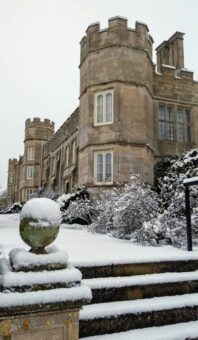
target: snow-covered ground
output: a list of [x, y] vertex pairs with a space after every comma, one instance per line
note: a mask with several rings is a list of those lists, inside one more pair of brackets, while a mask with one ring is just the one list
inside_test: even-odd
[[[198, 250], [190, 252], [169, 246], [159, 247], [146, 247], [135, 244], [129, 241], [116, 239], [105, 235], [97, 234], [93, 234], [87, 231], [86, 227], [62, 225], [58, 236], [54, 243], [60, 250], [66, 251], [69, 255], [69, 261], [75, 265], [98, 265], [102, 264], [142, 262], [183, 259], [198, 258]], [[181, 324], [159, 327], [154, 327], [106, 335], [84, 338], [88, 340], [125, 340], [134, 339], [143, 340], [147, 339], [158, 340], [183, 340], [187, 337], [198, 337], [198, 321]], [[115, 312], [117, 306], [118, 311], [133, 309], [158, 309], [165, 306], [186, 305], [192, 305], [198, 301], [198, 294], [193, 294], [176, 297], [167, 297], [148, 299], [148, 307], [145, 306], [145, 302], [139, 301], [112, 302], [111, 304], [101, 304], [87, 306], [81, 312], [81, 319], [89, 317], [99, 313], [99, 315], [110, 314]], [[27, 250], [30, 248], [21, 240], [19, 233], [19, 214], [11, 215], [0, 215], [0, 248], [1, 256], [7, 257], [11, 249], [16, 248], [23, 248]], [[75, 288], [70, 288], [70, 296], [61, 289], [57, 289], [55, 293], [50, 295], [50, 301], [80, 297], [79, 294], [89, 297], [90, 291], [84, 284], [88, 284], [90, 280], [85, 279], [80, 291], [75, 291]], [[49, 301], [49, 296], [48, 291], [40, 296], [34, 292], [27, 293], [27, 301], [35, 301], [42, 298], [42, 302]], [[115, 286], [121, 286], [120, 278], [107, 278], [103, 280], [102, 285]], [[156, 279], [166, 281], [170, 280], [174, 281], [179, 278], [174, 277], [175, 273], [170, 273], [171, 278], [167, 277], [163, 273], [161, 279]], [[148, 275], [144, 277], [134, 278], [122, 278], [128, 280], [130, 285], [132, 280], [141, 280], [148, 281]], [[13, 302], [4, 295], [1, 303], [7, 305]], [[101, 286], [101, 279], [96, 279], [89, 285], [96, 286]], [[14, 293], [18, 303], [21, 303], [21, 293]], [[188, 273], [178, 273], [183, 281]], [[197, 273], [190, 273], [192, 279], [196, 279]], [[31, 280], [35, 280], [32, 275]], [[10, 275], [9, 280], [13, 279]], [[108, 307], [104, 310], [105, 305]], [[160, 274], [153, 274], [156, 276]]]
[[[116, 239], [108, 236], [107, 235], [95, 234], [89, 232], [84, 228], [77, 226], [61, 225], [60, 231], [58, 236], [54, 243], [60, 250], [68, 251], [69, 257], [69, 261], [76, 265], [83, 265], [119, 263], [143, 262], [169, 260], [183, 259], [198, 258], [198, 250], [191, 252], [189, 252], [169, 246], [159, 247], [147, 247], [134, 244], [129, 241]], [[2, 255], [7, 257], [11, 249], [18, 248], [30, 249], [21, 239], [19, 233], [19, 214], [13, 214], [11, 215], [0, 215], [0, 248]]]

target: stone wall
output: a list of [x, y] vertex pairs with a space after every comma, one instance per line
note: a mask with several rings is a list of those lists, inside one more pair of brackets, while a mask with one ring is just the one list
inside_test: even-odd
[[67, 120], [63, 124], [56, 132], [48, 142], [44, 145], [43, 150], [43, 162], [42, 183], [47, 187], [60, 192], [67, 192], [71, 190], [74, 185], [78, 183], [78, 171], [77, 167], [78, 161], [78, 139], [79, 117], [79, 108], [77, 108]]

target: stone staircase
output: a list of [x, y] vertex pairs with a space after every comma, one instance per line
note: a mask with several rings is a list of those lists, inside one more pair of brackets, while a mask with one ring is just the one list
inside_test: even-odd
[[178, 261], [170, 261], [147, 263], [133, 263], [79, 268], [83, 275], [83, 282], [92, 289], [93, 298], [91, 304], [84, 307], [80, 315], [80, 338], [97, 335], [108, 334], [123, 332], [130, 330], [155, 326], [161, 326], [198, 320], [198, 260]]

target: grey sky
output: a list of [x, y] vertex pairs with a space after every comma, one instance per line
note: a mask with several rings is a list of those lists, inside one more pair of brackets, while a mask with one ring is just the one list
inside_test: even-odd
[[6, 188], [8, 159], [17, 157], [23, 153], [24, 123], [26, 119], [36, 116], [53, 120], [57, 129], [78, 105], [79, 87], [79, 43], [89, 24], [97, 21], [101, 22], [101, 28], [106, 27], [108, 18], [113, 16], [120, 15], [128, 18], [128, 26], [134, 29], [136, 20], [146, 22], [155, 41], [154, 47], [168, 38], [176, 31], [186, 32], [184, 45], [185, 49], [185, 67], [194, 70], [194, 79], [197, 79], [198, 71], [198, 46], [197, 42], [198, 30], [197, 16], [198, 10], [198, 0], [105, 0], [0, 0], [0, 186]]

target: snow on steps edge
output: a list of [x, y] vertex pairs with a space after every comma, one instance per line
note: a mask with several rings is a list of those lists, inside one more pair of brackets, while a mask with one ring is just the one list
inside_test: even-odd
[[113, 302], [96, 304], [84, 306], [82, 311], [80, 313], [80, 320], [92, 320], [98, 318], [103, 318], [114, 317], [118, 315], [129, 314], [137, 314], [147, 312], [158, 311], [162, 311], [172, 309], [176, 309], [188, 307], [198, 306], [198, 292], [193, 294], [187, 294], [175, 296], [170, 296], [158, 297], [128, 301]]

